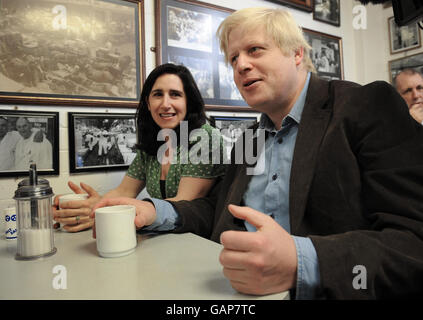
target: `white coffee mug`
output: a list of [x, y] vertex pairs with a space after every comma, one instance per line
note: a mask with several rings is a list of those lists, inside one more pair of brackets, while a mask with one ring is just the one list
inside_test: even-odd
[[85, 194], [77, 194], [72, 193], [68, 194], [62, 195], [59, 197], [59, 207], [61, 207], [61, 204], [70, 201], [76, 201], [85, 200], [88, 198], [88, 194], [84, 193]]
[[119, 257], [127, 255], [135, 251], [137, 243], [135, 222], [135, 207], [131, 205], [118, 205], [114, 206], [104, 207], [95, 210], [95, 224], [96, 234], [97, 250], [100, 256], [108, 258], [111, 257]]

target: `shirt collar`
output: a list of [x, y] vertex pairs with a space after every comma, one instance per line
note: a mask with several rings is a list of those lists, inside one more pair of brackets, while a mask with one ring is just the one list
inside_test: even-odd
[[[307, 93], [309, 85], [311, 74], [312, 73], [308, 72], [305, 84], [301, 92], [294, 105], [287, 116], [283, 119], [282, 124], [282, 128], [287, 124], [293, 121], [299, 125], [301, 118], [305, 103]], [[263, 113], [260, 120], [259, 124], [259, 128], [264, 129], [271, 132], [275, 130], [274, 124], [267, 115]]]

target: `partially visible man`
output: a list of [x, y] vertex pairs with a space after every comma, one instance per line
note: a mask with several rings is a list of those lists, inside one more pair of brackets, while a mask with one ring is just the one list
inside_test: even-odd
[[15, 170], [28, 170], [30, 162], [35, 162], [38, 169], [52, 169], [52, 146], [48, 139], [43, 139], [43, 141], [39, 143], [35, 143], [34, 137], [37, 135], [38, 130], [31, 131], [32, 125], [26, 117], [20, 117], [16, 123], [16, 127], [18, 131], [22, 138], [18, 141], [16, 145], [15, 158]]
[[4, 171], [13, 169], [15, 160], [15, 151], [17, 142], [21, 139], [20, 134], [16, 131], [8, 131], [8, 121], [5, 117], [0, 117], [0, 171]]
[[416, 121], [423, 125], [423, 76], [417, 71], [413, 69], [404, 69], [395, 77], [394, 82], [395, 87], [400, 94], [406, 102], [408, 106], [410, 114]]

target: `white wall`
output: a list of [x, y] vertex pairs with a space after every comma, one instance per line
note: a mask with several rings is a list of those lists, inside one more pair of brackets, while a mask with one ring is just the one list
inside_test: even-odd
[[423, 47], [394, 54], [390, 54], [388, 18], [395, 16], [391, 7], [385, 8], [381, 5], [366, 5], [367, 13], [367, 29], [363, 31], [355, 31], [356, 39], [355, 44], [359, 57], [356, 61], [356, 68], [359, 72], [356, 81], [362, 84], [377, 80], [390, 81], [389, 68], [389, 61], [401, 58], [423, 52]]
[[[362, 83], [380, 79], [388, 80], [387, 65], [387, 60], [390, 59], [387, 26], [387, 17], [392, 15], [392, 8], [383, 10], [381, 6], [367, 6], [367, 19], [368, 25], [367, 30], [354, 30], [352, 26], [353, 15], [352, 8], [356, 3], [352, 1], [341, 1], [341, 28], [313, 20], [311, 13], [288, 8], [302, 27], [342, 37], [343, 41], [343, 55], [345, 79]], [[66, 184], [68, 180], [78, 183], [82, 181], [88, 183], [101, 193], [105, 193], [119, 184], [125, 172], [110, 172], [75, 174], [69, 175], [67, 111], [86, 112], [117, 112], [134, 113], [134, 109], [90, 107], [42, 106], [0, 105], [1, 110], [10, 109], [44, 111], [60, 110], [60, 176], [42, 176], [49, 180], [55, 194], [70, 192]], [[147, 75], [155, 66], [155, 53], [149, 50], [155, 44], [155, 34], [154, 29], [155, 23], [154, 0], [146, 0], [144, 4], [145, 22], [145, 63]], [[279, 7], [282, 6], [268, 1], [256, 0], [214, 0], [209, 2], [219, 6], [235, 9], [256, 6]], [[0, 210], [12, 203], [13, 193], [22, 177], [17, 179], [11, 178], [0, 178]], [[400, 56], [405, 54], [400, 54], [394, 57]]]

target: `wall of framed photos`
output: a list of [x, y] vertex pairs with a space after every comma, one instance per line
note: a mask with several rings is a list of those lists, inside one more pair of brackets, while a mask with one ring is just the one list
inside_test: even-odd
[[422, 38], [421, 31], [415, 23], [401, 28], [394, 26], [394, 17], [393, 10], [391, 5], [366, 5], [367, 17], [367, 29], [355, 32], [356, 60], [353, 61], [357, 70], [353, 79], [357, 82], [363, 84], [378, 80], [392, 82], [392, 78], [399, 69], [407, 67], [412, 67], [423, 71], [423, 48], [421, 44]]
[[[324, 38], [318, 38], [316, 43], [322, 46], [326, 38], [335, 39], [333, 44], [341, 60], [337, 62], [342, 64], [336, 71], [337, 76], [347, 80], [359, 82], [369, 81], [377, 78], [388, 79], [386, 66], [383, 72], [372, 70], [381, 64], [385, 64], [389, 59], [382, 63], [373, 59], [368, 60], [364, 59], [367, 51], [371, 51], [371, 46], [376, 46], [375, 41], [369, 41], [369, 37], [379, 37], [380, 33], [372, 30], [381, 28], [372, 16], [380, 14], [376, 9], [369, 7], [367, 21], [369, 30], [357, 31], [352, 27], [354, 2], [342, 1], [338, 17], [324, 17], [320, 7], [313, 13], [312, 1], [301, 1], [223, 0], [209, 1], [215, 6], [233, 10], [254, 6], [283, 7], [290, 11], [301, 26], [308, 30], [315, 31]], [[0, 94], [0, 110], [59, 112], [59, 153], [58, 157], [60, 165], [57, 175], [46, 175], [42, 177], [49, 180], [55, 194], [67, 193], [71, 191], [67, 186], [68, 181], [88, 183], [102, 194], [118, 186], [126, 170], [115, 170], [72, 172], [71, 167], [76, 166], [69, 161], [69, 126], [68, 121], [69, 113], [114, 113], [135, 114], [136, 109], [130, 105], [137, 90], [122, 92], [123, 105], [118, 105], [122, 101], [109, 98], [109, 94], [106, 90], [103, 97], [100, 101], [91, 103], [90, 99], [84, 99], [89, 102], [81, 104], [78, 100], [69, 100], [64, 104], [57, 105], [53, 104], [27, 103], [21, 104], [19, 98], [7, 99], [11, 97]], [[132, 57], [134, 64], [139, 63], [137, 77], [131, 83], [142, 80], [142, 76], [148, 75], [157, 63], [157, 13], [156, 0], [142, 0], [142, 14], [140, 22], [142, 30], [139, 56]], [[24, 176], [6, 177], [0, 177], [0, 210], [14, 203], [12, 199], [18, 183]], [[234, 118], [249, 118], [247, 109], [242, 110], [228, 109], [228, 116]], [[225, 116], [225, 110], [220, 107], [218, 115]], [[386, 50], [372, 50], [379, 53]], [[134, 0], [128, 0], [128, 2], [137, 2]], [[50, 98], [47, 93], [46, 101]], [[399, 57], [405, 53], [398, 53]], [[39, 0], [44, 3], [48, 0]], [[316, 1], [317, 5], [322, 2]], [[302, 2], [306, 5], [297, 4]], [[330, 76], [330, 72], [325, 75]]]

